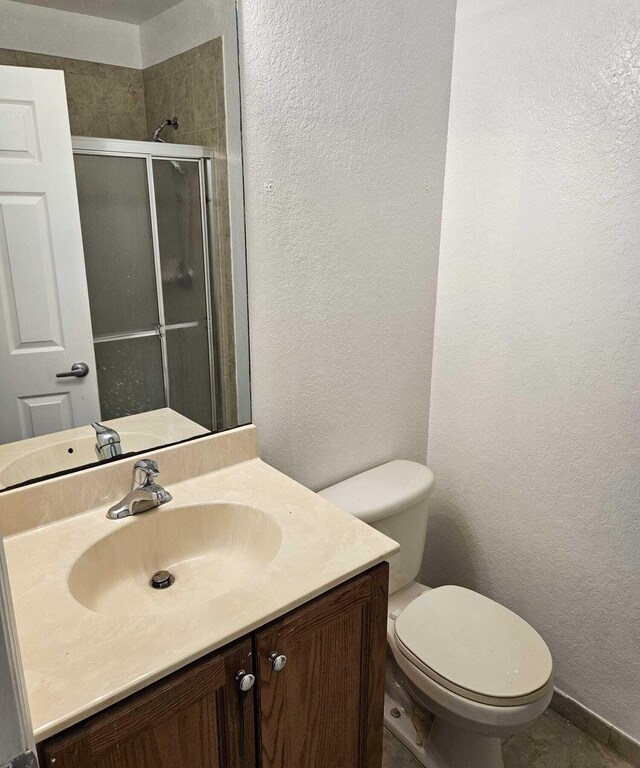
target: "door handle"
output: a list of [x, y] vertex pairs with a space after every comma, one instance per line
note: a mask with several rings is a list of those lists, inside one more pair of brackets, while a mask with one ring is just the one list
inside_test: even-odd
[[71, 366], [71, 370], [63, 372], [56, 373], [56, 378], [73, 377], [79, 378], [84, 377], [89, 373], [89, 366], [84, 362], [76, 362]]

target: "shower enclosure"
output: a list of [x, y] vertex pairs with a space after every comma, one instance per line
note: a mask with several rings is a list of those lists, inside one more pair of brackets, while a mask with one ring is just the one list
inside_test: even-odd
[[217, 428], [216, 402], [217, 374], [213, 297], [216, 293], [214, 261], [215, 253], [211, 150], [206, 147], [133, 141], [73, 138], [73, 148], [87, 276], [102, 420], [110, 419], [168, 406], [208, 429]]

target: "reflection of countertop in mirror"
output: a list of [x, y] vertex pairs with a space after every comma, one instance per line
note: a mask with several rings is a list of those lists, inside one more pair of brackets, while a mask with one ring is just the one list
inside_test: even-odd
[[[396, 553], [397, 544], [259, 460], [255, 428], [251, 425], [151, 453], [162, 471], [159, 480], [173, 495], [173, 501], [158, 509], [119, 521], [106, 519], [106, 507], [127, 491], [134, 459], [123, 460], [0, 494], [0, 527], [7, 535], [5, 546], [32, 719], [37, 741], [52, 735], [213, 650], [240, 637]], [[175, 571], [176, 580], [171, 589], [153, 592], [147, 580], [158, 567]]]
[[[98, 461], [95, 451], [96, 433], [90, 425], [80, 427], [11, 443], [0, 445], [0, 489], [29, 480], [93, 463]], [[102, 422], [107, 426], [111, 427], [119, 433], [123, 453], [142, 451], [169, 444], [195, 436], [206, 434], [210, 431], [168, 407]]]

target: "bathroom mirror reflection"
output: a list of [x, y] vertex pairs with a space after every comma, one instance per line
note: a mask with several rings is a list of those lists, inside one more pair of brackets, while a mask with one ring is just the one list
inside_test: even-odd
[[250, 422], [240, 117], [235, 8], [232, 0], [0, 0], [0, 287], [0, 488]]

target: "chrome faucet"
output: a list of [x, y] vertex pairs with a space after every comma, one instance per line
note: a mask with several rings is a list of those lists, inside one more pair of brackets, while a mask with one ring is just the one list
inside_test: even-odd
[[132, 489], [119, 503], [111, 507], [106, 514], [108, 519], [119, 519], [146, 511], [171, 501], [172, 497], [163, 487], [155, 483], [155, 479], [159, 474], [159, 466], [154, 460], [144, 459], [135, 463], [133, 470]]
[[111, 458], [122, 455], [122, 450], [120, 437], [117, 431], [98, 422], [92, 422], [91, 426], [95, 429], [97, 441], [95, 447], [96, 454], [100, 460]]

